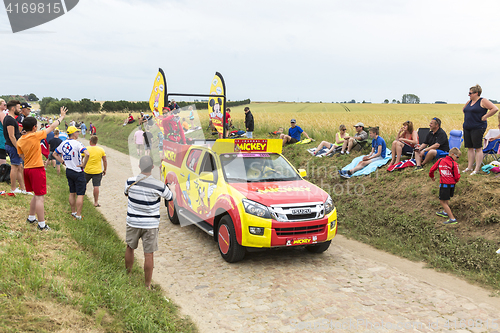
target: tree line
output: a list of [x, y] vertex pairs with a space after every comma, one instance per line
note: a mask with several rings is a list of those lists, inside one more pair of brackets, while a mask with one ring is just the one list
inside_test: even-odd
[[[87, 113], [104, 111], [109, 112], [150, 112], [149, 102], [145, 101], [132, 102], [123, 100], [117, 101], [105, 101], [104, 103], [94, 102], [89, 99], [85, 98], [80, 101], [71, 101], [70, 99], [66, 98], [59, 99], [51, 97], [45, 97], [39, 102], [40, 106], [41, 114], [58, 114], [60, 107], [65, 106], [69, 112]], [[176, 103], [182, 108], [192, 105], [195, 105], [197, 110], [208, 109], [208, 102], [189, 102], [181, 101]], [[250, 99], [246, 99], [241, 101], [230, 101], [226, 102], [226, 107], [232, 107], [241, 105], [250, 104]]]

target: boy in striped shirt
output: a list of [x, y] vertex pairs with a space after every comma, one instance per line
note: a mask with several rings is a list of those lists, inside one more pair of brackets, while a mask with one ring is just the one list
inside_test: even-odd
[[127, 246], [125, 256], [125, 262], [127, 270], [130, 273], [132, 269], [134, 260], [134, 251], [138, 246], [139, 239], [142, 239], [144, 254], [144, 262], [145, 282], [146, 288], [150, 289], [154, 264], [154, 252], [158, 250], [158, 231], [160, 219], [160, 203], [162, 197], [168, 201], [175, 199], [175, 193], [174, 186], [169, 184], [168, 186], [153, 177], [151, 173], [154, 166], [152, 156], [143, 156], [140, 160], [139, 165], [141, 172], [137, 177], [132, 177], [127, 180], [124, 193], [128, 198], [126, 237]]

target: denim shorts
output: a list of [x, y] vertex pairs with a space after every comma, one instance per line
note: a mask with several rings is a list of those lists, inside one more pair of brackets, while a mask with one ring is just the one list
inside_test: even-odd
[[22, 164], [22, 160], [18, 153], [16, 148], [6, 144], [5, 147], [6, 151], [10, 158], [11, 165], [15, 165], [17, 166]]

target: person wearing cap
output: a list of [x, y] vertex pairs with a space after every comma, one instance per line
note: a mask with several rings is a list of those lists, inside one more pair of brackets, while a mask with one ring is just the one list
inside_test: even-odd
[[125, 120], [123, 124], [123, 126], [127, 126], [125, 125], [130, 124], [134, 122], [135, 120], [131, 113], [129, 113], [129, 115]]
[[45, 139], [48, 133], [52, 132], [65, 116], [67, 111], [66, 107], [61, 107], [60, 111], [61, 113], [60, 118], [48, 128], [37, 132], [37, 120], [33, 117], [26, 117], [23, 121], [23, 127], [27, 132], [17, 142], [17, 152], [24, 161], [24, 179], [27, 191], [34, 192], [34, 196], [30, 202], [29, 213], [27, 220], [28, 224], [33, 224], [38, 223], [38, 230], [42, 231], [46, 231], [50, 230], [49, 226], [45, 224], [44, 207], [44, 196], [47, 192], [46, 181], [46, 174], [42, 157], [40, 141]]
[[[86, 181], [83, 170], [85, 168], [89, 158], [89, 153], [84, 145], [77, 140], [80, 132], [75, 126], [69, 126], [67, 132], [69, 136], [67, 140], [62, 142], [56, 149], [53, 155], [59, 162], [66, 166], [66, 175], [69, 187], [69, 201], [71, 208], [71, 215], [80, 221], [82, 217], [81, 213], [83, 205], [83, 201], [86, 189]], [[82, 154], [86, 154], [82, 163]]]
[[244, 109], [245, 115], [246, 138], [253, 138], [254, 124], [254, 118], [252, 113], [251, 112], [249, 107], [245, 107]]
[[309, 140], [310, 138], [306, 132], [302, 130], [299, 126], [296, 126], [296, 121], [295, 119], [291, 119], [291, 126], [288, 130], [288, 135], [284, 134], [279, 135], [281, 140], [282, 138], [283, 144], [281, 145], [292, 144], [301, 141], [301, 136], [302, 132]]
[[342, 154], [347, 153], [345, 154], [349, 154], [351, 150], [354, 146], [359, 144], [361, 142], [367, 140], [368, 136], [368, 135], [364, 130], [364, 125], [362, 122], [358, 122], [358, 123], [354, 125], [356, 132], [356, 133], [353, 137], [347, 136], [346, 135], [345, 140], [342, 146], [341, 153]]
[[125, 264], [128, 274], [132, 271], [134, 260], [134, 252], [137, 248], [139, 239], [142, 239], [144, 259], [145, 287], [150, 290], [154, 264], [154, 252], [158, 250], [158, 231], [160, 219], [160, 208], [161, 198], [170, 201], [175, 199], [175, 187], [171, 184], [165, 184], [156, 179], [152, 176], [153, 160], [150, 156], [142, 156], [139, 162], [139, 167], [141, 172], [138, 176], [129, 178], [126, 181], [124, 193], [128, 198], [128, 203], [126, 223], [126, 241]]
[[[16, 120], [18, 123], [19, 127], [23, 130], [25, 130], [21, 128], [23, 127], [22, 123], [24, 119], [30, 115], [31, 111], [31, 106], [29, 103], [26, 102], [22, 103], [21, 104], [21, 111], [20, 115], [16, 118]], [[25, 132], [21, 133], [24, 134], [24, 133]]]

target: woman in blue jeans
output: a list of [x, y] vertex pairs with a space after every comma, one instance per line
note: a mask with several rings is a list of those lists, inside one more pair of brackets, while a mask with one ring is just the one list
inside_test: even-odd
[[[464, 135], [464, 142], [465, 146], [468, 150], [468, 167], [464, 170], [462, 172], [472, 171], [471, 175], [477, 174], [479, 172], [483, 158], [482, 143], [482, 139], [487, 127], [487, 123], [486, 119], [497, 113], [498, 109], [492, 102], [487, 99], [480, 97], [483, 89], [477, 84], [469, 89], [469, 96], [470, 100], [466, 103], [463, 109], [464, 115], [464, 121], [463, 125]], [[475, 161], [476, 163], [475, 169], [473, 171], [473, 165]]]

